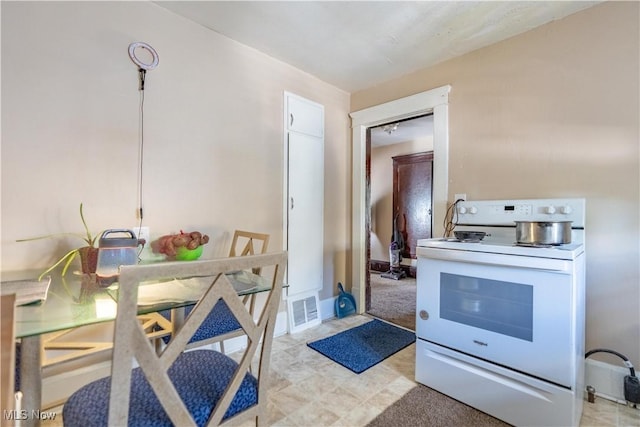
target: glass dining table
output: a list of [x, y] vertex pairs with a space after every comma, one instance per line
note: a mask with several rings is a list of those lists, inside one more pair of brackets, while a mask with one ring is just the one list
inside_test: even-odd
[[[31, 414], [37, 414], [42, 405], [42, 371], [43, 349], [41, 337], [46, 334], [115, 320], [116, 315], [118, 282], [103, 287], [94, 274], [68, 274], [63, 278], [59, 273], [51, 275], [51, 281], [44, 301], [18, 306], [15, 313], [15, 332], [21, 346], [19, 365], [20, 389], [22, 396], [21, 407], [28, 415], [21, 425], [39, 425], [39, 419]], [[196, 302], [203, 293], [207, 283], [207, 278], [195, 277], [196, 278], [140, 283], [138, 295], [138, 314], [142, 315], [168, 310], [181, 313], [183, 308]], [[243, 270], [226, 274], [239, 296], [249, 295], [271, 290], [271, 281], [250, 271]], [[39, 270], [2, 272], [2, 286], [8, 288], [12, 282], [28, 280], [38, 280]], [[184, 318], [179, 314], [171, 317], [178, 319]]]

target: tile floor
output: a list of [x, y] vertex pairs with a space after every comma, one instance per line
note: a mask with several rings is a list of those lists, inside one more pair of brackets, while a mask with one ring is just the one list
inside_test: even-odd
[[[303, 426], [307, 427], [334, 426], [356, 427], [365, 425], [414, 386], [414, 362], [415, 346], [411, 345], [379, 364], [358, 375], [335, 363], [306, 346], [307, 342], [328, 336], [369, 321], [369, 316], [351, 316], [343, 319], [332, 319], [318, 326], [296, 334], [277, 337], [274, 341], [272, 361], [272, 386], [270, 390], [269, 416], [268, 425], [277, 426]], [[640, 410], [597, 397], [594, 404], [585, 402], [580, 427], [602, 426], [640, 426]], [[54, 421], [45, 423], [47, 427], [61, 425], [61, 417]]]

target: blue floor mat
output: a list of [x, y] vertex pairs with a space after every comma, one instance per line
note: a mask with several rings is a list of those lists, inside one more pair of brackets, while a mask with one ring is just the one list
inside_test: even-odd
[[308, 343], [307, 345], [330, 359], [358, 374], [368, 369], [411, 344], [415, 341], [415, 333], [394, 326], [376, 319], [372, 321], [323, 339]]

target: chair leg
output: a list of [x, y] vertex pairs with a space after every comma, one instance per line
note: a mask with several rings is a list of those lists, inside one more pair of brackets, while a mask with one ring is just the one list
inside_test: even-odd
[[249, 313], [252, 315], [254, 314], [255, 304], [256, 297], [255, 294], [251, 294], [250, 299]]
[[161, 354], [165, 346], [165, 345], [164, 341], [160, 338], [157, 338], [153, 340], [154, 347], [156, 352], [156, 354]]

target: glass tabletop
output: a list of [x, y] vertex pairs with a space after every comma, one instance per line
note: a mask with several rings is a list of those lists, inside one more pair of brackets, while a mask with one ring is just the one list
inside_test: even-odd
[[[45, 301], [16, 307], [16, 337], [20, 338], [37, 335], [114, 320], [116, 315], [117, 282], [107, 287], [101, 286], [94, 275], [78, 274], [68, 274], [64, 278], [58, 273], [53, 273]], [[139, 313], [144, 314], [191, 305], [196, 301], [213, 278], [205, 277], [156, 282], [147, 282], [139, 284]], [[235, 271], [226, 275], [240, 296], [267, 291], [271, 288], [271, 281], [249, 271]], [[25, 271], [2, 273], [2, 285], [19, 280], [32, 280], [36, 281], [41, 271], [31, 270]]]

